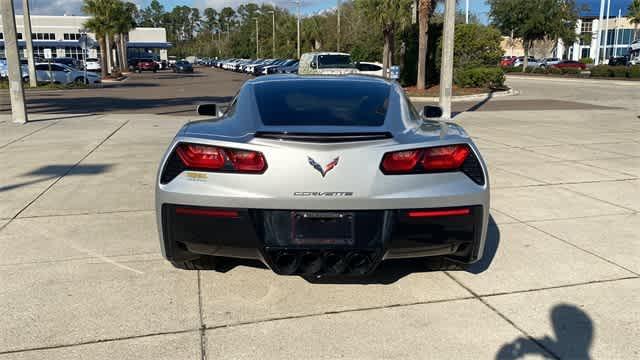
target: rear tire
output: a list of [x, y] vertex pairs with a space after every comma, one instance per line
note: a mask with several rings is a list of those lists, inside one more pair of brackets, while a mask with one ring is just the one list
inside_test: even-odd
[[175, 268], [186, 270], [216, 270], [218, 262], [216, 257], [210, 256], [203, 256], [196, 259], [184, 261], [170, 261]]

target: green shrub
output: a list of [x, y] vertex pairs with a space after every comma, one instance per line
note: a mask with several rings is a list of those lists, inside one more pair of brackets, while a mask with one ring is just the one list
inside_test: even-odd
[[576, 75], [580, 73], [582, 69], [578, 68], [562, 68], [560, 69], [562, 73], [562, 74], [571, 75]]
[[536, 68], [531, 66], [529, 66], [525, 68], [525, 73], [534, 73], [534, 72]]
[[628, 69], [627, 76], [630, 78], [640, 78], [640, 65], [633, 65], [635, 66], [630, 66]]
[[626, 66], [610, 66], [609, 69], [609, 76], [614, 77], [620, 78], [627, 77], [627, 70], [628, 70]]
[[592, 78], [593, 77], [609, 77], [609, 66], [607, 65], [598, 65], [596, 66], [595, 66], [590, 69]]
[[456, 71], [454, 78], [455, 84], [461, 87], [469, 87], [492, 88], [504, 87], [505, 78], [503, 69], [496, 67], [474, 67], [476, 68], [461, 69]]
[[548, 72], [546, 67], [536, 67], [535, 69], [534, 67], [533, 73], [540, 74], [547, 74]]
[[594, 60], [592, 58], [588, 57], [584, 57], [579, 60], [579, 62], [580, 62], [584, 64], [593, 64]]
[[556, 67], [551, 66], [551, 67], [548, 68], [548, 73], [551, 74], [558, 74], [558, 75], [563, 73], [561, 69]]

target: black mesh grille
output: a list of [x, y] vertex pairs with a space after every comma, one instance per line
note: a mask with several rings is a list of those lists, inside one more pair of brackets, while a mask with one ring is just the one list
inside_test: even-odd
[[473, 152], [470, 152], [469, 156], [466, 159], [462, 165], [460, 170], [476, 183], [479, 185], [485, 185], [485, 180], [484, 175], [479, 161]]
[[186, 169], [184, 165], [177, 155], [175, 150], [170, 156], [163, 170], [161, 177], [161, 184], [167, 184], [180, 174], [180, 173]]

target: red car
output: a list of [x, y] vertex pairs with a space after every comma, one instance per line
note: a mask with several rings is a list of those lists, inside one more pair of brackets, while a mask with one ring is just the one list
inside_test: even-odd
[[586, 70], [586, 65], [582, 63], [577, 61], [565, 60], [551, 66], [558, 68], [578, 68], [582, 70]]
[[500, 61], [500, 66], [503, 67], [509, 67], [513, 66], [513, 64], [517, 57], [515, 56], [503, 56]]
[[139, 72], [146, 71], [150, 71], [157, 72], [157, 71], [159, 67], [157, 63], [152, 59], [138, 59], [136, 63], [135, 64], [135, 71]]

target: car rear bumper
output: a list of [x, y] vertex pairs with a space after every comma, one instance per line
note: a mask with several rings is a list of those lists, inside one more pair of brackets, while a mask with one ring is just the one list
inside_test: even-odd
[[[405, 258], [447, 255], [461, 262], [469, 263], [477, 261], [482, 255], [488, 217], [483, 206], [478, 204], [454, 208], [334, 211], [315, 211], [308, 213], [303, 211], [237, 208], [215, 208], [168, 204], [161, 204], [159, 216], [161, 239], [164, 256], [171, 261], [183, 261], [206, 255], [252, 259], [260, 260], [277, 273], [285, 275], [294, 274], [310, 275], [331, 274], [344, 274], [361, 275], [374, 270], [384, 259]], [[299, 239], [295, 229], [302, 213], [319, 217], [308, 221], [315, 226], [341, 226], [345, 224], [332, 225], [331, 219], [322, 218], [327, 214], [334, 216], [348, 216], [350, 239], [344, 241]], [[316, 228], [312, 227], [305, 236], [312, 236]]]

